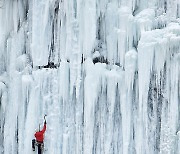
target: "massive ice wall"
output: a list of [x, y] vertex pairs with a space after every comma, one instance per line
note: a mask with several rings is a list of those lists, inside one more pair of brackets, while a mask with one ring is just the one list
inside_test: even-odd
[[180, 136], [176, 133], [180, 128], [180, 11], [180, 1], [174, 0], [76, 0], [0, 0], [0, 7], [0, 154], [31, 154], [31, 140], [38, 124], [43, 122], [42, 116], [47, 113], [47, 131], [45, 137], [45, 153], [54, 154], [81, 154], [103, 153], [108, 154], [153, 154], [157, 153], [178, 154], [180, 150]]

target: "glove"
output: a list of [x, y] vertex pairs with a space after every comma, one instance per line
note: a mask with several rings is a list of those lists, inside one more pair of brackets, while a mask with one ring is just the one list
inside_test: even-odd
[[47, 124], [46, 119], [44, 123], [45, 124]]

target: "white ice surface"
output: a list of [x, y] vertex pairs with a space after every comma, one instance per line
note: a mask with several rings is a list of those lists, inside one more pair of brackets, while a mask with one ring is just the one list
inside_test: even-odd
[[[0, 154], [33, 154], [31, 147], [31, 141], [34, 137], [34, 133], [39, 123], [43, 124], [43, 115], [47, 113], [47, 130], [45, 136], [45, 154], [115, 154], [179, 154], [180, 148], [180, 135], [175, 133], [180, 129], [180, 21], [180, 2], [176, 0], [111, 0], [72, 0], [68, 1], [62, 0], [26, 0], [10, 1], [0, 1]], [[53, 62], [59, 67], [55, 68], [43, 68], [49, 61]], [[103, 60], [95, 64], [92, 62], [95, 57], [101, 57]]]

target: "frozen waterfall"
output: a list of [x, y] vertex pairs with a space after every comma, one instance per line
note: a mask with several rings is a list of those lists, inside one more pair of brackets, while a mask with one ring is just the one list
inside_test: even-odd
[[34, 137], [34, 133], [39, 124], [43, 124], [43, 115], [47, 113], [47, 130], [45, 136], [45, 149], [44, 154], [180, 154], [180, 133], [176, 133], [180, 130], [180, 0], [175, 0], [0, 0], [0, 154], [34, 154], [31, 148], [31, 141]]

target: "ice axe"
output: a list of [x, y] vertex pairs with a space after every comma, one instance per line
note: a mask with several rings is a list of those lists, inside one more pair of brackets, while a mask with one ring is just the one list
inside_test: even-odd
[[45, 123], [46, 125], [46, 115], [47, 117], [46, 113], [44, 116]]

